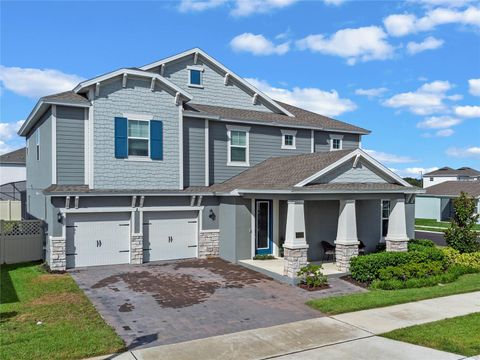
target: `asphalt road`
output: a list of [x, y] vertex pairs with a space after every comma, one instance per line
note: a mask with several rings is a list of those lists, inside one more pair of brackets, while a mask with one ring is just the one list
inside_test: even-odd
[[418, 239], [427, 239], [431, 240], [436, 244], [441, 246], [445, 246], [447, 245], [444, 239], [444, 234], [442, 233], [437, 233], [421, 231], [415, 231], [415, 238]]

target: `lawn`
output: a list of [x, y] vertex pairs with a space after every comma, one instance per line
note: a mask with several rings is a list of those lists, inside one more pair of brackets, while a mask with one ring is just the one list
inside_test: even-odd
[[1, 289], [0, 308], [0, 358], [5, 360], [10, 359], [78, 359], [120, 351], [125, 347], [122, 339], [104, 322], [88, 299], [68, 274], [48, 274], [38, 264], [26, 263], [13, 265], [2, 265], [0, 285]]
[[[450, 222], [444, 222], [446, 221], [439, 222], [434, 219], [426, 219], [418, 218], [416, 219], [415, 220], [415, 228], [418, 230], [438, 231], [442, 231], [442, 229], [446, 229], [450, 227]], [[480, 231], [480, 224], [476, 224], [475, 226], [474, 224], [474, 230]]]
[[368, 292], [311, 300], [307, 302], [308, 305], [326, 314], [337, 314], [368, 309], [387, 306], [432, 298], [480, 290], [480, 273], [464, 275], [454, 282], [446, 284], [431, 287], [394, 290], [371, 290]]
[[419, 345], [466, 356], [474, 356], [480, 354], [480, 313], [475, 313], [469, 315], [443, 320], [426, 324], [414, 326], [396, 330], [382, 335], [383, 336], [392, 339]]

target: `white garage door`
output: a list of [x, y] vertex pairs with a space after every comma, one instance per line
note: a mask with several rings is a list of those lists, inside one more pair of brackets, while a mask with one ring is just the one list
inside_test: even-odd
[[172, 212], [168, 212], [144, 212], [143, 216], [144, 230], [144, 262], [152, 261], [192, 258], [197, 257], [197, 222], [198, 211], [186, 211]]
[[130, 248], [129, 233], [130, 223], [130, 213], [93, 213], [85, 214], [67, 214], [66, 243], [66, 250], [67, 268], [128, 263], [130, 256], [129, 250]]

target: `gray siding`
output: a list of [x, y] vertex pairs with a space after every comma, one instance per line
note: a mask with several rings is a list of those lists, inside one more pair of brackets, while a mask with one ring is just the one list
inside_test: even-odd
[[[103, 83], [100, 88], [100, 96], [95, 98], [94, 105], [94, 188], [113, 189], [117, 188], [136, 189], [179, 189], [179, 176], [179, 109], [174, 103], [174, 97], [157, 84], [154, 92], [150, 91], [150, 80], [135, 78], [128, 78], [126, 89], [122, 87], [122, 82], [119, 77], [112, 81]], [[163, 121], [164, 137], [163, 149], [164, 157], [163, 161], [134, 161], [114, 158], [114, 117], [123, 115], [123, 113], [129, 113], [151, 115], [154, 119]]]
[[360, 140], [360, 135], [355, 134], [339, 133], [331, 133], [319, 131], [315, 131], [314, 136], [314, 142], [315, 152], [326, 152], [330, 151], [330, 135], [343, 135], [343, 150], [354, 149], [359, 148]]
[[57, 184], [84, 184], [84, 173], [85, 165], [84, 161], [85, 157], [84, 153], [85, 145], [85, 111], [83, 108], [71, 107], [57, 106], [57, 132], [56, 136], [57, 146]]
[[183, 153], [184, 159], [183, 158], [184, 168], [184, 187], [195, 186], [205, 186], [205, 122], [205, 121], [201, 119], [184, 118], [183, 137], [183, 143], [184, 149]]
[[366, 252], [371, 252], [375, 250], [381, 238], [381, 204], [380, 200], [362, 200], [356, 202], [357, 230], [357, 234], [359, 241], [362, 241], [366, 248]]
[[409, 239], [415, 239], [415, 203], [406, 203], [405, 206], [406, 217], [406, 221], [407, 235]]
[[[189, 72], [186, 66], [194, 66], [193, 55], [188, 58], [184, 58], [166, 65], [164, 72], [164, 76], [181, 88], [184, 89], [193, 96], [192, 102], [195, 103], [236, 108], [272, 112], [267, 107], [259, 102], [255, 105], [252, 104], [252, 94], [240, 84], [231, 78], [226, 86], [224, 83], [223, 71], [203, 62], [199, 59], [196, 66], [203, 66], [203, 88], [193, 87], [188, 86], [188, 80]], [[151, 70], [158, 73], [158, 68]]]
[[436, 219], [434, 220], [440, 221], [441, 217], [441, 213], [440, 209], [441, 205], [441, 199], [434, 197], [429, 197], [417, 196], [415, 202], [415, 218]]
[[220, 225], [220, 234], [219, 245], [220, 257], [229, 261], [234, 261], [251, 258], [251, 239], [250, 235], [251, 219], [251, 206], [250, 199], [245, 199], [237, 197], [222, 197], [220, 200], [220, 210], [221, 214]]
[[312, 183], [387, 183], [387, 181], [375, 170], [364, 162], [358, 161], [357, 167], [353, 168], [354, 159], [349, 161], [316, 180]]
[[[264, 126], [251, 126], [250, 125], [249, 140], [249, 149], [250, 167], [252, 167], [270, 157], [293, 155], [305, 153], [310, 153], [311, 147], [311, 139], [309, 130], [301, 129], [297, 129], [296, 140], [296, 149], [281, 149], [281, 143], [282, 139], [281, 128]], [[250, 168], [248, 167], [227, 166], [228, 149], [226, 124], [210, 121], [209, 145], [210, 183], [220, 183]]]
[[219, 198], [215, 197], [203, 197], [202, 204], [204, 207], [202, 214], [202, 230], [215, 230], [219, 229], [220, 219], [220, 211]]

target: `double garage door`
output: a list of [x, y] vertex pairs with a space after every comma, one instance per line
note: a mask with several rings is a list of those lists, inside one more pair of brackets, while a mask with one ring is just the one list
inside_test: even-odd
[[[124, 264], [130, 262], [130, 213], [80, 213], [67, 215], [66, 234], [66, 252], [67, 268], [103, 265]], [[143, 227], [143, 238], [144, 262], [188, 258], [196, 257], [197, 251], [197, 211], [184, 211], [168, 212], [144, 212]]]

